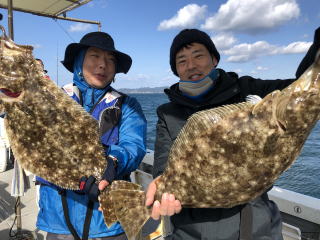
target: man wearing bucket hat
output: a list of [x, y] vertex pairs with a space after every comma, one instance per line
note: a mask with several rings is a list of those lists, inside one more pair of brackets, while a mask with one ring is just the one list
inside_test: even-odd
[[114, 224], [109, 228], [105, 225], [102, 213], [98, 210], [97, 193], [102, 190], [115, 179], [129, 180], [129, 174], [137, 168], [146, 152], [146, 121], [141, 108], [137, 100], [117, 91], [110, 86], [114, 79], [116, 73], [127, 73], [131, 67], [132, 61], [130, 56], [115, 49], [114, 42], [109, 34], [102, 32], [91, 32], [82, 37], [79, 43], [73, 43], [67, 46], [62, 64], [73, 74], [73, 83], [63, 86], [66, 93], [76, 101], [99, 122], [102, 143], [105, 147], [106, 157], [108, 164], [102, 181], [97, 185], [87, 183], [93, 179], [80, 178], [84, 185], [84, 191], [76, 191], [64, 190], [38, 177], [37, 182], [41, 183], [39, 205], [40, 209], [37, 220], [37, 228], [47, 232], [47, 240], [74, 239], [122, 240], [127, 238], [120, 224]]
[[[263, 97], [274, 90], [284, 88], [296, 79], [278, 80], [266, 80], [256, 79], [248, 76], [240, 77], [235, 73], [222, 70], [216, 67], [220, 59], [220, 55], [210, 37], [205, 32], [195, 29], [184, 29], [174, 38], [170, 50], [170, 63], [172, 71], [181, 80], [164, 91], [169, 97], [169, 102], [158, 107], [157, 112], [158, 117], [153, 170], [153, 176], [157, 177], [165, 170], [171, 146], [185, 123], [192, 114], [202, 110], [245, 101], [246, 95], [257, 95]], [[268, 199], [267, 193], [248, 203], [228, 209], [216, 208], [182, 208], [180, 201], [176, 200], [174, 195], [169, 193], [163, 194], [161, 202], [153, 200], [156, 190], [155, 178], [149, 185], [146, 198], [146, 206], [152, 206], [152, 217], [157, 220], [161, 216], [170, 216], [172, 231], [165, 233], [166, 239], [183, 240], [207, 239], [214, 240], [282, 240], [282, 227], [280, 214], [276, 204]], [[297, 79], [312, 64], [315, 54], [320, 47], [320, 27], [315, 32], [314, 43], [299, 66], [296, 75]]]

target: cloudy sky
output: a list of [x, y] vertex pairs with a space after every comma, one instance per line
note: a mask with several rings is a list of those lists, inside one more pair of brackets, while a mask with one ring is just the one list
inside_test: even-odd
[[[288, 78], [293, 77], [299, 63], [313, 40], [314, 30], [320, 26], [320, 5], [318, 0], [228, 0], [224, 1], [214, 0], [199, 0], [195, 1], [181, 0], [95, 0], [69, 13], [69, 17], [100, 21], [102, 25], [102, 30], [111, 34], [115, 41], [117, 49], [130, 55], [133, 59], [133, 64], [128, 74], [117, 74], [114, 86], [118, 88], [131, 88], [168, 86], [179, 80], [171, 72], [169, 62], [169, 50], [172, 40], [177, 33], [185, 28], [197, 28], [205, 31], [210, 35], [221, 55], [221, 60], [218, 66], [228, 71], [234, 71], [241, 75], [249, 75], [264, 79]], [[72, 75], [59, 63], [63, 59], [66, 46], [73, 42], [78, 42], [85, 33], [98, 30], [96, 25], [55, 20], [24, 13], [14, 12], [14, 31], [15, 41], [20, 44], [26, 44], [34, 46], [34, 56], [43, 59], [47, 70], [52, 79], [60, 85], [72, 81]], [[7, 15], [6, 10], [0, 9], [4, 17], [1, 24], [7, 27]]]

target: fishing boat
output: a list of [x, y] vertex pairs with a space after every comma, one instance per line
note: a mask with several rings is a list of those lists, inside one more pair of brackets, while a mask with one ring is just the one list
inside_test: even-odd
[[[285, 240], [320, 240], [320, 199], [315, 198], [291, 191], [278, 187], [273, 187], [269, 192], [270, 199], [276, 202], [281, 212], [283, 220], [283, 236]], [[44, 17], [49, 17], [55, 19], [80, 22], [98, 25], [99, 31], [101, 27], [101, 23], [97, 21], [92, 21], [80, 19], [70, 18], [66, 16], [68, 12], [90, 2], [92, 0], [63, 0], [57, 1], [45, 0], [47, 1], [39, 0], [17, 1], [9, 0], [0, 0], [0, 8], [8, 9], [8, 20], [9, 36], [13, 39], [14, 34], [13, 27], [13, 10], [33, 14]], [[138, 170], [131, 174], [132, 181], [142, 185], [145, 190], [152, 179], [152, 170], [154, 158], [153, 150], [149, 150]], [[155, 221], [150, 228], [151, 230], [146, 229], [146, 234], [142, 237], [145, 239], [160, 239], [171, 234], [172, 229], [168, 218], [163, 218], [160, 224]], [[5, 132], [3, 129], [3, 124], [0, 119], [1, 130], [0, 135], [0, 172], [5, 171], [12, 156], [10, 154], [10, 146], [5, 137]], [[21, 219], [19, 227], [21, 228]], [[158, 223], [159, 227], [157, 228]]]

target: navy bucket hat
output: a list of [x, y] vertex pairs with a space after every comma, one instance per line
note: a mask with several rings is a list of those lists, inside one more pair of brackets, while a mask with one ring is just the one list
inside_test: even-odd
[[114, 42], [111, 36], [104, 32], [92, 32], [83, 36], [79, 43], [72, 43], [68, 45], [65, 51], [65, 55], [62, 64], [71, 72], [73, 72], [73, 67], [75, 59], [77, 55], [81, 49], [91, 47], [95, 47], [107, 51], [112, 52], [116, 58], [117, 62], [116, 63], [116, 73], [127, 73], [131, 67], [132, 61], [131, 57], [128, 55], [115, 49]]
[[189, 44], [194, 42], [203, 44], [208, 50], [217, 60], [218, 63], [220, 59], [220, 55], [215, 46], [213, 42], [207, 33], [204, 32], [197, 29], [184, 29], [175, 37], [172, 43], [170, 50], [170, 65], [173, 72], [176, 76], [178, 76], [176, 68], [176, 55], [179, 50], [185, 46]]

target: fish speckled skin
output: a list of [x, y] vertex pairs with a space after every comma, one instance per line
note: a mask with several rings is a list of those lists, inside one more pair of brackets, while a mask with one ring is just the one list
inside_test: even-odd
[[[287, 169], [298, 156], [305, 141], [319, 117], [320, 109], [320, 58], [318, 52], [316, 62], [294, 83], [281, 91], [276, 91], [268, 95], [258, 103], [242, 103], [199, 112], [191, 116], [172, 146], [169, 156], [167, 168], [157, 181], [157, 200], [165, 192], [173, 193], [181, 202], [184, 207], [231, 207], [249, 201], [267, 190], [283, 171]], [[7, 112], [5, 124], [14, 154], [24, 168], [63, 188], [78, 189], [79, 177], [93, 175], [99, 180], [106, 164], [103, 147], [100, 143], [100, 139], [97, 122], [74, 101], [69, 97], [52, 82], [44, 77], [42, 71], [33, 58], [31, 47], [17, 45], [4, 36], [0, 38], [0, 110]], [[110, 225], [116, 221], [120, 222], [129, 239], [135, 236], [150, 216], [150, 209], [145, 207], [145, 194], [138, 185], [116, 180], [106, 191], [102, 192], [99, 198], [104, 213], [106, 225]]]
[[[156, 199], [161, 200], [162, 193], [173, 193], [181, 202], [183, 207], [202, 208], [228, 208], [248, 202], [265, 192], [274, 182], [294, 161], [298, 156], [305, 141], [318, 120], [320, 111], [320, 51], [313, 65], [296, 81], [281, 91], [274, 91], [257, 103], [251, 101], [202, 111], [196, 113], [190, 117], [173, 144], [169, 155], [167, 168], [156, 182], [157, 188]], [[129, 237], [135, 236], [141, 227], [150, 216], [150, 212], [141, 210], [142, 206], [139, 202], [144, 202], [145, 196], [144, 191], [119, 189], [110, 192], [115, 214]], [[131, 220], [129, 216], [135, 216]]]
[[63, 188], [75, 190], [79, 189], [79, 177], [93, 175], [96, 179], [100, 179], [106, 166], [104, 149], [100, 142], [98, 123], [78, 104], [59, 88], [52, 81], [45, 78], [41, 69], [32, 55], [32, 47], [28, 46], [18, 45], [6, 37], [5, 32], [1, 38], [0, 57], [0, 110], [6, 112], [5, 125], [15, 158], [19, 161], [22, 167], [43, 178]]

